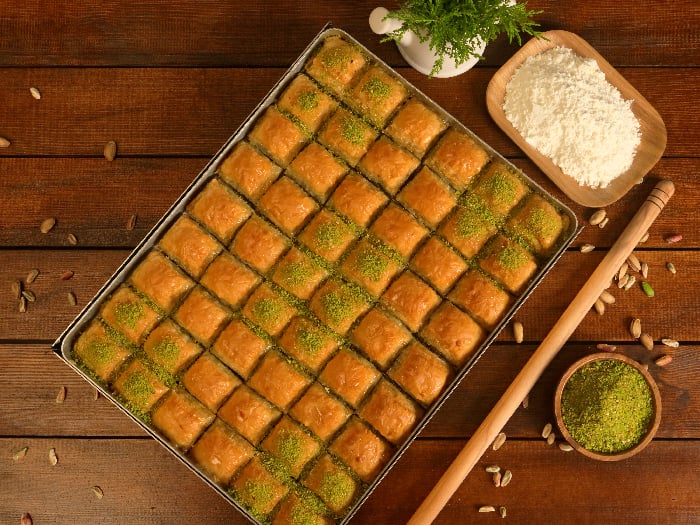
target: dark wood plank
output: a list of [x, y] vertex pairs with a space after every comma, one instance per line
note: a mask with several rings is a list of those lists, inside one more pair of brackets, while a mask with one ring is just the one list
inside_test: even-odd
[[[47, 345], [0, 344], [0, 368], [3, 372], [0, 384], [0, 419], [3, 423], [2, 434], [18, 436], [144, 436], [142, 429], [104, 398], [93, 400], [93, 391], [89, 384], [53, 354]], [[513, 380], [536, 347], [530, 344], [520, 346], [502, 343], [492, 345], [462, 381], [422, 432], [421, 437], [452, 437], [464, 439], [472, 434]], [[663, 403], [662, 423], [658, 434], [659, 438], [687, 438], [700, 439], [700, 386], [693, 379], [700, 371], [700, 354], [697, 345], [685, 344], [671, 352], [675, 360], [666, 369], [650, 365], [650, 370], [660, 385]], [[519, 409], [506, 426], [507, 435], [520, 438], [537, 439], [544, 424], [553, 421], [553, 401], [556, 384], [566, 369], [577, 359], [595, 351], [594, 344], [578, 344], [565, 346], [530, 393], [528, 409]], [[631, 345], [620, 345], [621, 352], [647, 363], [663, 349], [651, 353]], [[61, 386], [66, 386], [67, 396], [62, 405], [54, 402]]]
[[[595, 462], [573, 452], [565, 453], [540, 441], [519, 441], [511, 440], [497, 452], [488, 451], [436, 520], [435, 525], [476, 522], [496, 517], [477, 514], [480, 505], [506, 506], [510, 523], [577, 525], [583, 523], [673, 525], [694, 523], [700, 509], [700, 492], [695, 489], [699, 479], [696, 467], [700, 459], [700, 441], [655, 441], [639, 455], [622, 463]], [[243, 516], [153, 440], [2, 438], [0, 444], [4, 459], [0, 464], [0, 477], [3, 481], [3, 503], [0, 507], [0, 523], [18, 523], [22, 512], [30, 512], [35, 523], [67, 523], [82, 525], [95, 523], [95, 515], [103, 525], [121, 525], [125, 523], [184, 525], [203, 523], [248, 524]], [[459, 450], [461, 442], [449, 440], [421, 440], [412, 445], [357, 513], [352, 523], [404, 524]], [[495, 488], [484, 467], [495, 463], [513, 472], [513, 480], [506, 488]], [[27, 456], [17, 463], [8, 458], [14, 451], [25, 446], [30, 447]], [[54, 468], [48, 464], [47, 454], [50, 447], [55, 447], [60, 462]], [[104, 497], [99, 501], [90, 490], [95, 484], [103, 489]]]
[[[237, 67], [254, 64], [268, 67], [288, 65], [321, 28], [329, 21], [348, 32], [394, 65], [404, 64], [393, 44], [380, 44], [380, 37], [372, 33], [368, 25], [368, 16], [377, 3], [371, 1], [320, 3], [304, 1], [286, 5], [283, 10], [256, 3], [250, 4], [229, 3], [212, 0], [180, 2], [121, 0], [101, 4], [99, 10], [92, 5], [79, 3], [63, 6], [7, 0], [0, 24], [0, 64], [14, 66], [34, 65], [167, 66], [171, 65]], [[536, 17], [542, 29], [568, 29], [589, 40], [612, 63], [618, 65], [697, 65], [696, 42], [690, 37], [700, 22], [700, 15], [693, 0], [678, 0], [670, 10], [664, 3], [647, 4], [641, 10], [633, 0], [603, 4], [562, 3], [555, 0], [531, 0], [527, 8], [544, 11]], [[487, 50], [488, 63], [501, 63], [515, 50], [502, 37]]]
[[[79, 242], [78, 248], [91, 247], [133, 248], [150, 230], [206, 165], [208, 158], [175, 159], [171, 158], [120, 158], [111, 163], [101, 159], [68, 158], [0, 158], [0, 190], [4, 204], [0, 209], [0, 247], [68, 247], [67, 233], [75, 233]], [[610, 219], [606, 228], [586, 227], [576, 240], [575, 245], [590, 243], [602, 249], [611, 245], [659, 179], [668, 177], [676, 183], [676, 194], [652, 227], [650, 237], [641, 249], [670, 248], [663, 238], [670, 233], [681, 233], [684, 238], [676, 247], [685, 249], [700, 247], [700, 217], [695, 211], [695, 200], [700, 191], [700, 181], [695, 174], [700, 170], [700, 158], [663, 158], [641, 185], [634, 186], [625, 197], [606, 209]], [[577, 215], [581, 226], [585, 226], [592, 211], [572, 203], [528, 159], [516, 158], [512, 161], [536, 182], [573, 209]], [[57, 225], [48, 236], [40, 233], [39, 226], [46, 217], [56, 217]], [[136, 228], [129, 232], [125, 226], [133, 213], [138, 217]]]
[[[104, 68], [0, 68], [5, 95], [3, 107], [6, 115], [0, 134], [12, 142], [11, 147], [2, 150], [2, 156], [101, 156], [104, 144], [111, 139], [118, 142], [120, 156], [212, 156], [233, 133], [285, 72], [282, 68], [234, 69], [169, 68], [164, 69]], [[693, 69], [666, 69], [627, 68], [621, 72], [660, 113], [668, 130], [667, 156], [697, 156], [697, 144], [700, 140], [700, 130], [686, 123], [685, 116], [694, 112], [694, 86], [687, 80]], [[484, 96], [487, 85], [496, 69], [480, 68], [448, 81], [428, 78], [409, 68], [400, 68], [400, 73], [502, 154], [510, 156], [523, 154], [494, 124], [487, 112]], [[42, 100], [34, 100], [29, 92], [30, 85], [42, 90]]]
[[[0, 340], [16, 341], [24, 339], [49, 342], [56, 338], [128, 256], [130, 252], [122, 250], [9, 250], [3, 252], [4, 264], [0, 266], [0, 280], [5, 290], [0, 296], [0, 306], [4, 314], [0, 318]], [[644, 320], [644, 327], [657, 341], [662, 337], [673, 337], [682, 341], [700, 341], [700, 328], [697, 322], [700, 310], [700, 296], [688, 292], [690, 286], [700, 281], [700, 262], [695, 251], [673, 250], [650, 250], [639, 253], [640, 258], [647, 261], [650, 268], [649, 279], [656, 291], [655, 298], [647, 298], [638, 286], [625, 292], [614, 287], [610, 289], [619, 301], [608, 308], [604, 317], [591, 312], [573, 334], [572, 340], [581, 342], [630, 341], [627, 326], [631, 317], [636, 316]], [[526, 327], [525, 337], [529, 341], [541, 341], [586, 280], [603, 256], [603, 251], [582, 254], [577, 250], [571, 250], [562, 257], [539, 285], [517, 315]], [[23, 279], [32, 268], [38, 268], [42, 272], [35, 282], [28, 286], [37, 296], [36, 302], [29, 304], [28, 312], [20, 313], [10, 291], [11, 280]], [[72, 290], [79, 300], [79, 307], [69, 307], [66, 296]], [[665, 269], [665, 261], [672, 261], [679, 272], [674, 276]], [[64, 281], [59, 277], [67, 270], [75, 271], [75, 275], [70, 281]]]

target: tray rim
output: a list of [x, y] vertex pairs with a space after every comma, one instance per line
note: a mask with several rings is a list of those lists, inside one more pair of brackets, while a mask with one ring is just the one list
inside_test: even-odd
[[440, 395], [425, 412], [418, 424], [404, 441], [396, 447], [392, 456], [373, 481], [367, 484], [365, 489], [336, 525], [346, 525], [448, 398], [501, 332], [581, 231], [576, 214], [564, 203], [544, 188], [424, 93], [406, 78], [373, 53], [353, 36], [329, 23], [314, 37], [288, 69], [273, 86], [184, 191], [176, 200], [52, 345], [54, 353], [141, 427], [253, 523], [260, 523], [227, 493], [226, 489], [213, 482], [186, 454], [133, 414], [106, 388], [94, 380], [78, 366], [71, 356], [72, 343], [82, 329], [98, 312], [103, 300], [125, 280], [131, 270], [156, 243], [160, 236], [177, 218], [185, 208], [190, 198], [214, 176], [219, 165], [267, 107], [274, 103], [278, 95], [302, 68], [310, 54], [322, 40], [330, 36], [339, 35], [360, 48], [364, 54], [396, 76], [418, 96], [431, 105], [452, 125], [465, 131], [490, 153], [492, 157], [502, 160], [522, 177], [530, 187], [556, 204], [569, 220], [567, 230], [563, 232], [561, 244], [556, 251], [548, 255], [545, 262], [514, 302], [506, 316], [491, 330], [486, 338], [467, 361], [456, 372], [452, 380]]
[[[542, 38], [532, 38], [526, 43], [507, 61], [495, 73], [487, 86], [486, 95], [487, 108], [492, 118], [501, 129], [572, 201], [587, 207], [603, 207], [613, 203], [621, 198], [648, 173], [661, 157], [666, 147], [667, 133], [663, 120], [657, 110], [601, 55], [590, 44], [577, 34], [563, 30], [551, 30], [542, 34]], [[557, 46], [567, 47], [579, 55], [588, 58], [593, 58], [605, 75], [608, 82], [617, 88], [625, 100], [633, 100], [631, 108], [640, 124], [640, 142], [632, 164], [628, 170], [616, 178], [605, 188], [594, 188], [580, 185], [573, 177], [565, 173], [554, 163], [527, 142], [506, 117], [502, 107], [507, 83], [517, 68], [527, 59]]]

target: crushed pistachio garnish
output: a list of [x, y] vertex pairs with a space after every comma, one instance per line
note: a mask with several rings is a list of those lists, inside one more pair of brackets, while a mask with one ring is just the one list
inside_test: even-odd
[[116, 350], [114, 346], [104, 341], [94, 340], [88, 343], [86, 350], [89, 355], [93, 358], [96, 363], [103, 364], [110, 362], [116, 357]]
[[557, 228], [557, 222], [555, 218], [544, 210], [540, 208], [534, 208], [528, 215], [526, 221], [527, 226], [534, 234], [542, 236], [546, 236], [554, 234]]
[[569, 433], [580, 445], [589, 450], [602, 453], [615, 453], [624, 451], [637, 444], [646, 433], [653, 416], [653, 402], [651, 390], [642, 374], [630, 365], [619, 360], [605, 359], [585, 365], [571, 376], [564, 388], [561, 401], [562, 417]]
[[180, 350], [179, 346], [176, 342], [169, 338], [165, 338], [156, 344], [153, 349], [156, 355], [164, 362], [169, 363], [175, 361], [179, 354]]
[[326, 51], [321, 55], [321, 62], [325, 67], [334, 68], [340, 68], [346, 64], [350, 61], [350, 57], [346, 51], [342, 49], [334, 48]]
[[484, 234], [485, 230], [485, 226], [472, 215], [465, 213], [460, 213], [457, 217], [455, 230], [458, 236], [465, 238], [473, 238]]
[[299, 93], [297, 97], [297, 102], [300, 108], [304, 111], [310, 111], [314, 109], [318, 106], [319, 102], [318, 98], [318, 93], [314, 91], [304, 91]]
[[279, 300], [272, 298], [263, 298], [256, 302], [253, 307], [253, 313], [256, 319], [267, 324], [275, 321], [284, 313], [284, 307]]
[[500, 265], [509, 270], [514, 270], [521, 266], [527, 262], [527, 256], [521, 251], [510, 246], [504, 246], [498, 256], [498, 261]]
[[320, 331], [305, 327], [300, 327], [297, 332], [296, 337], [296, 343], [304, 350], [312, 354], [316, 354], [322, 348], [325, 341], [325, 337]]
[[339, 246], [343, 238], [343, 227], [341, 223], [334, 221], [335, 222], [322, 223], [317, 229], [314, 235], [314, 241], [320, 248], [327, 249], [331, 249]]
[[291, 513], [291, 521], [292, 525], [317, 525], [320, 523], [319, 516], [311, 510], [302, 504], [297, 504], [293, 509]]
[[299, 286], [308, 280], [314, 274], [314, 268], [309, 262], [301, 261], [295, 261], [287, 264], [281, 268], [281, 277], [283, 282], [289, 286]]
[[143, 304], [135, 301], [133, 302], [120, 303], [115, 308], [115, 317], [118, 323], [129, 328], [134, 329], [136, 328], [137, 324], [145, 315]]
[[321, 479], [320, 487], [320, 491], [322, 498], [334, 507], [343, 507], [348, 503], [354, 491], [354, 481], [346, 474], [339, 471], [326, 472]]
[[363, 143], [365, 135], [365, 129], [362, 123], [359, 119], [349, 116], [344, 116], [341, 121], [341, 133], [344, 139], [354, 145], [360, 145]]
[[283, 429], [278, 436], [277, 445], [277, 450], [280, 458], [286, 465], [291, 467], [298, 462], [302, 452], [303, 446], [303, 441], [302, 437], [299, 433], [291, 431], [287, 429]]
[[134, 371], [125, 381], [123, 387], [126, 396], [132, 400], [141, 401], [145, 401], [146, 398], [156, 391], [145, 374], [139, 371]]
[[515, 181], [507, 173], [496, 173], [484, 182], [484, 188], [489, 195], [497, 202], [503, 204], [513, 203], [517, 195], [517, 187]]
[[259, 513], [269, 504], [274, 495], [274, 489], [272, 485], [267, 482], [247, 480], [245, 484], [245, 497], [254, 512]]
[[377, 77], [372, 77], [367, 80], [367, 82], [362, 86], [361, 91], [369, 94], [371, 98], [376, 99], [383, 99], [387, 97], [391, 94], [391, 86], [387, 83]]
[[378, 282], [388, 267], [389, 261], [382, 256], [382, 255], [370, 250], [363, 250], [358, 256], [355, 262], [355, 269], [363, 276], [374, 282]]
[[496, 224], [499, 222], [497, 218], [490, 209], [483, 199], [475, 195], [471, 194], [463, 198], [463, 206], [474, 214], [485, 223]]

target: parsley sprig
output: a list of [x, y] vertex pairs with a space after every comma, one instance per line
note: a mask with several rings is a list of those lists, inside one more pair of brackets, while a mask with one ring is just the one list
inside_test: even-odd
[[493, 41], [504, 32], [511, 43], [515, 40], [521, 45], [521, 32], [538, 37], [541, 33], [535, 29], [539, 25], [530, 18], [542, 11], [527, 10], [526, 3], [516, 3], [511, 6], [507, 0], [406, 0], [395, 10], [388, 13], [386, 17], [397, 20], [403, 24], [396, 30], [389, 33], [382, 41], [400, 41], [408, 30], [413, 31], [421, 42], [429, 41], [429, 46], [437, 57], [430, 74], [431, 77], [441, 70], [446, 56], [452, 58], [458, 66], [474, 57], [483, 58], [478, 52], [479, 45]]

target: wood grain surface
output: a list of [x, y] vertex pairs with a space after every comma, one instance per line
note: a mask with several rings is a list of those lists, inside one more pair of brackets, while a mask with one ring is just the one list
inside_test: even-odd
[[[655, 297], [647, 297], [637, 285], [628, 291], [610, 288], [616, 300], [601, 316], [591, 310], [530, 393], [528, 408], [519, 408], [504, 428], [509, 438], [499, 451], [488, 450], [435, 522], [442, 524], [484, 523], [500, 517], [477, 513], [480, 505], [506, 506], [508, 524], [696, 524], [700, 515], [700, 294], [700, 134], [696, 122], [700, 59], [700, 8], [695, 0], [671, 2], [530, 0], [542, 30], [563, 29], [585, 38], [661, 114], [669, 137], [664, 155], [643, 181], [606, 210], [610, 220], [604, 229], [585, 225], [593, 210], [572, 203], [490, 118], [485, 102], [486, 87], [496, 71], [519, 47], [502, 37], [487, 47], [486, 60], [465, 75], [451, 79], [428, 79], [406, 66], [392, 43], [381, 43], [366, 22], [375, 2], [223, 2], [211, 0], [117, 0], [55, 3], [42, 0], [5, 0], [0, 11], [0, 134], [12, 143], [0, 151], [0, 524], [14, 525], [28, 511], [37, 525], [135, 524], [139, 525], [244, 524], [246, 519], [105, 398], [94, 400], [91, 387], [53, 354], [50, 346], [268, 92], [317, 32], [328, 22], [347, 31], [549, 191], [571, 206], [585, 228], [515, 316], [525, 326], [525, 343], [515, 344], [509, 326], [501, 333], [354, 517], [351, 523], [392, 525], [406, 522], [544, 338], [659, 179], [672, 178], [677, 192], [635, 252], [648, 266]], [[554, 416], [552, 404], [557, 380], [572, 362], [595, 351], [598, 343], [614, 344], [620, 352], [646, 363], [661, 388], [663, 415], [657, 437], [641, 454], [621, 463], [605, 464], [546, 445], [539, 432]], [[41, 274], [24, 287], [37, 295], [22, 314], [10, 286], [36, 268]], [[483, 467], [495, 463], [513, 472], [509, 487], [495, 488]], [[656, 342], [653, 351], [645, 350], [627, 331], [635, 316]], [[119, 144], [115, 161], [105, 161], [102, 148], [109, 139]], [[38, 226], [49, 216], [58, 220], [53, 231], [42, 235]], [[663, 369], [652, 363], [662, 353], [674, 359]], [[660, 344], [663, 337], [678, 339], [678, 349]], [[58, 465], [49, 465], [48, 449], [56, 448]], [[27, 456], [15, 462], [12, 454], [28, 446]], [[55, 403], [60, 387], [66, 387], [66, 401]], [[596, 246], [590, 254], [578, 251], [585, 242]], [[675, 233], [683, 236], [672, 245], [664, 239]], [[67, 293], [75, 293], [79, 305], [70, 306]], [[41, 100], [31, 97], [30, 86], [40, 89]], [[97, 500], [92, 487], [100, 486], [105, 496]], [[138, 218], [133, 230], [126, 227], [133, 214]], [[678, 269], [674, 276], [665, 267], [669, 261]], [[60, 279], [67, 270], [75, 272], [70, 280]]]

